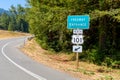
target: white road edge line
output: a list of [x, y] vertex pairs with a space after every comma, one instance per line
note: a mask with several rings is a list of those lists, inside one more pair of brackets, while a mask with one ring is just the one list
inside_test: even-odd
[[10, 42], [6, 43], [2, 48], [2, 55], [13, 64], [17, 67], [31, 76], [39, 80], [48, 80], [44, 78], [28, 70], [21, 66], [16, 63], [5, 54], [4, 49], [9, 43], [10, 45]]

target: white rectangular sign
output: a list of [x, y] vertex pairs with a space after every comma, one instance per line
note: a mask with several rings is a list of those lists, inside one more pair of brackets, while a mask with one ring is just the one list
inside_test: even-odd
[[83, 30], [79, 29], [74, 29], [73, 32], [73, 34], [83, 34]]
[[73, 35], [72, 38], [72, 43], [75, 44], [83, 44], [84, 40], [83, 39], [83, 35]]
[[82, 46], [77, 45], [79, 46], [75, 45], [73, 45], [73, 52], [78, 52], [82, 53]]

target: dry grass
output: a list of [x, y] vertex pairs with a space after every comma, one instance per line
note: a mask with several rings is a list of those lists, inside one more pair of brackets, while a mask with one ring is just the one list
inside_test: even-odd
[[[120, 70], [111, 69], [103, 66], [99, 66], [89, 63], [85, 62], [81, 62], [80, 60], [79, 65], [79, 69], [76, 69], [76, 65], [75, 67], [76, 62], [74, 61], [70, 61], [71, 56], [75, 55], [74, 54], [70, 55], [66, 55], [62, 53], [58, 54], [52, 54], [52, 53], [47, 51], [43, 49], [33, 40], [31, 41], [27, 41], [27, 42], [23, 49], [22, 47], [22, 52], [23, 50], [25, 54], [29, 56], [33, 59], [44, 64], [48, 66], [64, 72], [68, 73], [73, 76], [76, 77], [80, 78], [80, 80], [120, 80]], [[7, 38], [15, 37], [24, 36], [28, 36], [29, 34], [22, 33], [16, 32], [12, 32], [0, 30], [0, 39]]]
[[2, 39], [14, 37], [24, 36], [31, 35], [29, 34], [17, 32], [12, 32], [8, 31], [0, 30], [0, 40], [2, 37]]
[[49, 52], [41, 48], [35, 41], [36, 40], [30, 40], [32, 41], [28, 41], [22, 50], [25, 53], [29, 56], [33, 58], [33, 59], [46, 65], [50, 67], [54, 68], [58, 70], [63, 71], [70, 74], [71, 75], [75, 77], [81, 78], [79, 79], [82, 80], [120, 80], [120, 70], [111, 69], [103, 66], [99, 66], [89, 63], [85, 62], [81, 62], [80, 60], [79, 65], [79, 69], [76, 69], [76, 65], [75, 67], [76, 62], [75, 61], [71, 61], [69, 60], [71, 56], [72, 55], [66, 55], [61, 53], [59, 54], [51, 54], [51, 52]]

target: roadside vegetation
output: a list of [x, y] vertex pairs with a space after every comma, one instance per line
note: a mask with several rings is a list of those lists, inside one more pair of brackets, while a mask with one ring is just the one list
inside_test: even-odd
[[[120, 78], [120, 34], [120, 1], [118, 0], [81, 0], [83, 1], [77, 0], [46, 0], [42, 1], [38, 0], [34, 1], [35, 0], [26, 0], [27, 2], [28, 7], [25, 8], [19, 5], [17, 7], [11, 6], [10, 10], [11, 14], [1, 13], [0, 16], [0, 29], [5, 30], [21, 32], [28, 32], [32, 33], [35, 37], [34, 41], [32, 42], [33, 41], [28, 42], [25, 48], [31, 56], [35, 57], [34, 56], [34, 52], [36, 57], [33, 59], [43, 59], [43, 62], [44, 61], [48, 60], [47, 63], [48, 65], [53, 62], [56, 61], [56, 63], [61, 63], [63, 64], [58, 67], [64, 68], [66, 72], [67, 71], [74, 73], [79, 73], [80, 77], [84, 74], [88, 76], [86, 77], [89, 78], [96, 80], [119, 80]], [[71, 41], [72, 31], [67, 29], [67, 16], [70, 15], [90, 15], [90, 29], [86, 30], [84, 30], [84, 36], [83, 52], [79, 55], [80, 65], [79, 69], [75, 69], [74, 67], [75, 61], [75, 57], [73, 52], [72, 54], [72, 45]], [[40, 45], [43, 49], [38, 50], [34, 47], [39, 47]], [[45, 60], [41, 57], [46, 56]], [[64, 67], [68, 65], [70, 65], [70, 67]], [[95, 76], [96, 79], [92, 78]], [[37, 45], [32, 45], [35, 43]], [[43, 54], [40, 53], [43, 51]], [[48, 64], [49, 59], [50, 61]], [[0, 35], [1, 37], [1, 32]], [[41, 58], [36, 58], [39, 57]]]
[[75, 0], [43, 0], [45, 1], [36, 0], [36, 2], [33, 0], [28, 0], [28, 5], [29, 3], [30, 7], [27, 14], [28, 17], [29, 27], [30, 32], [35, 35], [36, 40], [38, 43], [43, 48], [47, 50], [58, 52], [63, 52], [70, 53], [71, 55], [72, 44], [71, 42], [72, 30], [68, 30], [67, 27], [67, 16], [70, 15], [90, 15], [90, 29], [88, 30], [84, 30], [84, 36], [83, 52], [79, 57], [79, 59], [85, 61], [93, 63], [99, 65], [103, 65], [108, 67], [119, 68], [120, 68], [120, 35], [119, 37], [120, 31], [120, 1], [118, 0], [81, 0], [83, 1]]
[[15, 7], [12, 5], [9, 10], [9, 13], [3, 12], [5, 13], [0, 13], [0, 29], [5, 30], [13, 31], [26, 32], [30, 32], [28, 30], [29, 26], [27, 20], [26, 22], [26, 17], [25, 10], [27, 9], [24, 8], [20, 5], [19, 5], [16, 7]]

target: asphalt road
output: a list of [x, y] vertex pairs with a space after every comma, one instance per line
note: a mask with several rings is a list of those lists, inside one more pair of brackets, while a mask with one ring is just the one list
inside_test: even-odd
[[18, 47], [22, 47], [23, 46], [26, 39], [26, 37], [21, 37], [19, 38], [14, 38], [10, 39], [0, 40], [0, 80], [79, 80], [79, 79], [71, 77], [71, 76], [65, 73], [55, 70], [33, 60], [27, 56], [18, 49]]

